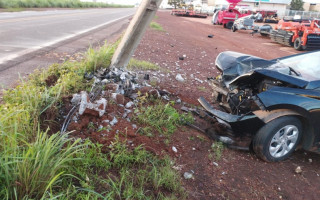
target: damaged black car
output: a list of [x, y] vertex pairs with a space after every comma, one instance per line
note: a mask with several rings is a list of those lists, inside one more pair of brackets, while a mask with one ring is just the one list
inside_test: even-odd
[[216, 67], [222, 74], [208, 80], [213, 89], [213, 98], [209, 102], [201, 96], [198, 100], [205, 110], [205, 120], [210, 122], [210, 126], [204, 130], [210, 137], [221, 141], [232, 147], [251, 149], [261, 158], [266, 161], [274, 162], [283, 160], [289, 157], [298, 146], [309, 151], [320, 152], [320, 51], [316, 51], [279, 58], [272, 60], [266, 60], [261, 58], [235, 52], [228, 51], [220, 53], [216, 59]]

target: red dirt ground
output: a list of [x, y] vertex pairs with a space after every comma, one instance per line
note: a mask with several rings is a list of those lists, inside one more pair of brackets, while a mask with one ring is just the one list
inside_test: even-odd
[[[212, 142], [208, 139], [203, 141], [195, 137], [202, 134], [192, 129], [188, 128], [174, 134], [171, 145], [178, 149], [177, 165], [181, 165], [181, 176], [184, 172], [194, 170], [194, 179], [183, 180], [190, 199], [310, 199], [319, 199], [320, 175], [320, 156], [316, 154], [297, 150], [288, 160], [278, 163], [267, 163], [258, 159], [253, 153], [228, 149], [224, 150], [222, 158], [216, 162], [219, 166], [215, 166], [209, 158], [209, 152]], [[210, 25], [210, 19], [185, 18], [172, 16], [166, 11], [157, 12], [158, 19], [156, 21], [163, 26], [165, 33], [153, 30], [148, 30], [135, 53], [136, 59], [148, 60], [170, 70], [169, 75], [162, 77], [159, 87], [164, 88], [178, 95], [184, 101], [198, 106], [197, 98], [203, 96], [210, 98], [210, 88], [206, 82], [201, 83], [190, 77], [191, 74], [204, 81], [207, 77], [214, 76], [218, 73], [214, 66], [215, 57], [222, 51], [230, 50], [250, 54], [268, 59], [299, 53], [292, 48], [273, 43], [270, 39], [257, 35], [252, 36], [246, 31], [232, 32], [219, 26]], [[188, 79], [183, 83], [176, 81], [175, 77], [178, 72]], [[298, 165], [302, 168], [302, 174], [296, 174], [295, 170]], [[183, 55], [187, 55], [183, 62], [178, 58]], [[208, 34], [213, 34], [214, 38], [208, 38]], [[190, 136], [194, 136], [192, 141]]]

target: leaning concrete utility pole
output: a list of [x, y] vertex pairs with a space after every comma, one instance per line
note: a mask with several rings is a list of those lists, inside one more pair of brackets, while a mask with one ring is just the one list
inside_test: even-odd
[[125, 68], [138, 45], [146, 29], [155, 15], [160, 4], [161, 4], [162, 0], [142, 0], [142, 1], [137, 11], [129, 25], [122, 39], [113, 56], [111, 63], [111, 68]]

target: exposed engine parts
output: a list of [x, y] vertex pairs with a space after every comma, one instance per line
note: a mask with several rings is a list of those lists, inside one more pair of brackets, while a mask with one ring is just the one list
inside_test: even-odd
[[245, 114], [253, 111], [261, 109], [257, 100], [256, 94], [258, 94], [271, 88], [275, 86], [282, 86], [283, 84], [282, 82], [269, 79], [257, 80], [252, 83], [239, 86], [229, 92], [226, 87], [223, 83], [219, 78], [210, 78], [210, 84], [213, 89], [213, 94], [212, 94], [214, 102], [218, 102], [221, 107], [222, 108], [229, 113], [237, 115]]

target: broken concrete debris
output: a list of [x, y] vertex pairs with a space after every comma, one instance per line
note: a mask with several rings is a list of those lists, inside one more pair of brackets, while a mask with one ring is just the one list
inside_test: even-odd
[[178, 152], [176, 147], [173, 146], [172, 149], [173, 152], [177, 153]]
[[184, 82], [185, 80], [182, 76], [181, 74], [177, 74], [175, 78], [176, 78], [176, 80], [180, 82]]
[[187, 172], [184, 173], [184, 178], [187, 179], [193, 179], [193, 173]]
[[118, 121], [116, 117], [114, 117], [112, 121], [110, 123], [111, 126], [113, 126], [118, 123]]
[[219, 166], [218, 163], [214, 162], [213, 161], [213, 166], [214, 164], [217, 168]]
[[[83, 91], [78, 94], [74, 94], [71, 103], [73, 107], [69, 112], [65, 118], [65, 120], [61, 129], [61, 133], [63, 133], [67, 130], [70, 123], [78, 123], [81, 115], [87, 114], [102, 118], [105, 114], [105, 116], [101, 122], [103, 127], [99, 124], [96, 125], [101, 129], [106, 126], [115, 126], [120, 121], [119, 118], [122, 118], [129, 122], [131, 121], [129, 117], [133, 107], [139, 102], [139, 95], [147, 95], [159, 98], [161, 97], [166, 100], [170, 101], [169, 95], [171, 94], [166, 91], [160, 91], [150, 86], [147, 82], [142, 80], [144, 77], [138, 79], [135, 73], [122, 69], [113, 68], [111, 69], [97, 71], [92, 77], [91, 74], [86, 74], [86, 79], [93, 79], [94, 83], [91, 89], [90, 93]], [[105, 112], [109, 101], [115, 103], [122, 111], [115, 114]], [[137, 129], [136, 124], [132, 128]], [[105, 118], [109, 118], [107, 121]]]
[[195, 78], [195, 80], [201, 83], [203, 83], [203, 81], [197, 78]]
[[105, 111], [107, 104], [107, 100], [104, 98], [102, 98], [94, 102], [95, 103], [90, 102], [90, 99], [88, 94], [87, 93], [87, 92], [82, 91], [80, 95], [80, 102], [79, 101], [79, 95], [74, 95], [74, 98], [70, 101], [73, 102], [80, 103], [80, 104], [79, 109], [79, 114], [81, 115], [88, 109], [93, 110], [98, 112], [100, 117], [105, 113]]
[[127, 109], [132, 107], [134, 104], [135, 103], [131, 101], [129, 102], [124, 106], [127, 108]]
[[300, 166], [299, 166], [295, 169], [295, 173], [300, 174], [302, 173], [302, 170]]

